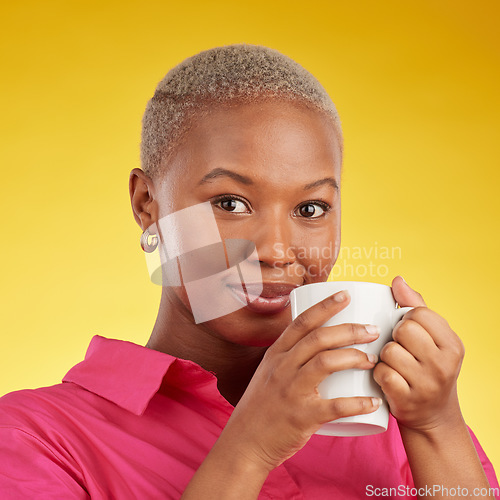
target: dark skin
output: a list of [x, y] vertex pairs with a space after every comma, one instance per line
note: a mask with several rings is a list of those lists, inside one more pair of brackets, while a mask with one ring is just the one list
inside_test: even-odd
[[[163, 165], [163, 176], [153, 181], [139, 169], [131, 170], [130, 193], [134, 216], [142, 231], [167, 214], [210, 200], [222, 239], [239, 238], [255, 241], [263, 280], [302, 284], [325, 281], [336, 260], [340, 243], [340, 191], [341, 153], [337, 133], [328, 117], [301, 105], [277, 100], [237, 106], [231, 109], [214, 109], [195, 123], [167, 165]], [[375, 340], [378, 335], [369, 334], [364, 325], [320, 326], [329, 318], [349, 304], [349, 295], [340, 293], [312, 307], [292, 322], [289, 306], [277, 314], [262, 315], [243, 308], [213, 320], [195, 324], [184, 287], [163, 287], [159, 312], [147, 347], [192, 361], [217, 374], [219, 392], [236, 407], [223, 432], [186, 489], [183, 498], [256, 498], [269, 472], [302, 448], [323, 423], [345, 416], [373, 412], [379, 404], [370, 398], [342, 398], [322, 401], [316, 387], [329, 373], [350, 368], [369, 369], [375, 366], [360, 350], [336, 348]], [[441, 316], [427, 308], [422, 297], [399, 277], [392, 282], [393, 295], [400, 306], [415, 306], [394, 329], [394, 340], [383, 349], [373, 375], [381, 386], [399, 425], [416, 486], [434, 485], [485, 487], [489, 486], [460, 412], [455, 385], [463, 356], [463, 344]], [[215, 168], [227, 169], [248, 178], [243, 182], [221, 174], [200, 185], [200, 180]], [[216, 196], [223, 194], [238, 195], [237, 202], [218, 202]], [[313, 251], [333, 247], [331, 256]], [[308, 183], [330, 179], [306, 190]]]
[[[223, 111], [214, 112], [190, 130], [189, 139], [170, 162], [161, 181], [154, 183], [139, 169], [133, 169], [130, 180], [131, 199], [136, 220], [143, 230], [165, 215], [226, 193], [238, 195], [246, 200], [251, 210], [240, 201], [236, 202], [236, 213], [214, 207], [221, 238], [250, 238], [257, 246], [263, 281], [300, 284], [325, 281], [336, 259], [337, 253], [330, 260], [304, 255], [312, 248], [326, 248], [333, 241], [340, 245], [340, 192], [329, 183], [304, 191], [303, 187], [312, 181], [331, 177], [340, 187], [341, 154], [337, 138], [328, 118], [318, 117], [300, 105], [284, 108], [281, 104], [263, 103], [255, 106], [244, 106], [233, 112]], [[238, 402], [268, 346], [273, 343], [291, 321], [290, 307], [276, 315], [258, 315], [244, 308], [222, 317], [195, 325], [184, 290], [163, 286], [159, 313], [147, 347], [197, 362], [206, 369], [217, 373], [220, 393], [234, 405]], [[331, 207], [331, 211], [320, 217], [308, 219], [297, 214], [297, 206], [317, 199], [325, 200]], [[226, 176], [218, 176], [201, 185], [198, 181], [215, 168], [226, 168], [251, 178], [253, 184], [244, 184]], [[299, 255], [281, 251], [293, 247], [302, 249]], [[267, 108], [269, 116], [262, 127], [262, 114]], [[324, 212], [318, 205], [314, 205], [317, 215]]]

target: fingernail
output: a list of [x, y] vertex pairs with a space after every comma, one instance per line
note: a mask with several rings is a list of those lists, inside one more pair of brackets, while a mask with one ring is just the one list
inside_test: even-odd
[[365, 328], [368, 333], [373, 335], [375, 334], [379, 334], [380, 332], [380, 328], [376, 325], [367, 324], [366, 326], [365, 324]]
[[400, 275], [400, 276], [404, 282], [406, 284], [407, 284], [406, 280], [403, 278], [404, 277]]
[[349, 296], [349, 292], [347, 290], [343, 290], [343, 291], [336, 293], [333, 298], [334, 298], [334, 301], [339, 302], [343, 302]]
[[382, 404], [382, 399], [380, 398], [371, 397], [373, 406], [378, 407]]
[[367, 357], [370, 362], [376, 364], [378, 360], [378, 357], [374, 354], [367, 354]]

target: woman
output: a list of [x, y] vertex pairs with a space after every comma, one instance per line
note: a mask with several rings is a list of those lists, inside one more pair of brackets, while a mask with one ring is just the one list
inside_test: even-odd
[[[498, 487], [492, 466], [462, 419], [455, 389], [464, 347], [444, 319], [426, 307], [422, 297], [397, 276], [393, 282], [393, 295], [401, 306], [415, 306], [394, 329], [394, 340], [383, 351], [379, 362], [354, 349], [335, 348], [374, 341], [379, 335], [373, 325], [320, 326], [349, 303], [348, 292], [339, 292], [291, 321], [288, 295], [296, 286], [326, 280], [337, 258], [340, 241], [340, 196], [342, 136], [336, 109], [325, 91], [313, 76], [281, 53], [264, 47], [241, 44], [212, 49], [193, 56], [170, 71], [160, 83], [144, 114], [141, 150], [142, 168], [131, 171], [129, 186], [133, 215], [143, 231], [140, 244], [147, 254], [160, 253], [162, 294], [158, 316], [147, 347], [95, 336], [84, 361], [73, 367], [58, 386], [8, 394], [0, 402], [0, 425], [2, 434], [0, 484], [3, 498], [313, 498], [362, 498], [366, 496], [424, 496], [427, 488], [444, 497], [448, 487], [489, 494], [489, 486]], [[316, 387], [327, 374], [349, 368], [374, 369], [374, 376], [386, 394], [393, 415], [387, 432], [370, 437], [336, 438], [313, 435], [323, 423], [341, 417], [375, 411], [381, 401], [369, 398], [320, 399]]]

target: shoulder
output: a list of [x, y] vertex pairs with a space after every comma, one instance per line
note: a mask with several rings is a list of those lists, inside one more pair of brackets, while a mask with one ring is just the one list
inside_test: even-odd
[[62, 384], [31, 390], [28, 389], [12, 392], [0, 398], [0, 488], [3, 498], [32, 498], [33, 491], [50, 492], [56, 498], [89, 499], [83, 484], [85, 478], [80, 466], [66, 450], [66, 446], [57, 430], [65, 419], [65, 409], [70, 405], [72, 389]]
[[96, 405], [92, 403], [95, 395], [72, 383], [62, 383], [53, 386], [31, 389], [26, 389], [9, 393], [0, 398], [0, 465], [3, 456], [15, 454], [20, 457], [38, 457], [37, 461], [45, 457], [48, 461], [63, 464], [70, 462], [67, 451], [76, 445], [83, 437], [83, 431], [86, 427], [93, 428], [93, 424], [98, 418]]
[[25, 389], [12, 392], [0, 397], [0, 428], [15, 427], [21, 430], [33, 430], [60, 422], [68, 412], [77, 412], [87, 398], [82, 394], [87, 391], [72, 383], [61, 383], [56, 385], [34, 389]]

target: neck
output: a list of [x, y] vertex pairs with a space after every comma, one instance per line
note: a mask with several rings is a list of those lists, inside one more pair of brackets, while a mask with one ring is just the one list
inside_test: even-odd
[[235, 407], [246, 389], [265, 352], [268, 347], [238, 345], [223, 338], [209, 326], [210, 322], [195, 324], [191, 313], [175, 294], [171, 288], [163, 287], [158, 315], [150, 338], [146, 347], [197, 363], [206, 370], [215, 373], [219, 391], [224, 398]]

